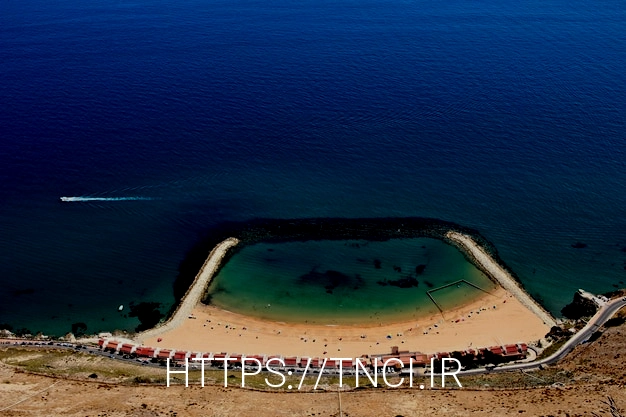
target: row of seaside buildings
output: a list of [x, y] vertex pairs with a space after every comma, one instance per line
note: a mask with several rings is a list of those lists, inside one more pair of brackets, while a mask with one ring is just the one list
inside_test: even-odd
[[[229, 359], [228, 366], [243, 366], [243, 358], [250, 358], [257, 359], [264, 367], [270, 359], [280, 358], [284, 363], [286, 368], [305, 368], [310, 359], [310, 367], [314, 369], [338, 369], [341, 361], [327, 358], [324, 365], [324, 358], [272, 355], [244, 355], [240, 354], [195, 352], [169, 349], [148, 347], [101, 338], [98, 343], [101, 349], [108, 352], [157, 362], [169, 360], [174, 363], [184, 363], [186, 359], [192, 364], [194, 358], [199, 359], [204, 358], [206, 364], [218, 367], [224, 367], [224, 359]], [[493, 364], [526, 359], [529, 347], [524, 343], [499, 346], [492, 346], [487, 348], [469, 349], [464, 351], [440, 352], [433, 354], [426, 354], [418, 352], [399, 351], [397, 347], [393, 347], [391, 354], [363, 355], [360, 359], [361, 363], [373, 368], [382, 367], [390, 359], [397, 359], [389, 363], [396, 368], [407, 368], [411, 366], [415, 368], [430, 366], [433, 359], [436, 363], [440, 363], [443, 358], [457, 358], [464, 367], [475, 367], [486, 364]], [[342, 359], [341, 364], [342, 369], [356, 369], [356, 359]], [[252, 361], [247, 361], [246, 365], [252, 365]], [[271, 365], [277, 367], [276, 360]]]

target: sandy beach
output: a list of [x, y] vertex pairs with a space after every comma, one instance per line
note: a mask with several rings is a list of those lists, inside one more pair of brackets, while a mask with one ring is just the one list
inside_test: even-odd
[[[198, 352], [222, 352], [252, 355], [259, 354], [295, 356], [344, 357], [358, 357], [365, 354], [390, 353], [392, 346], [398, 346], [400, 350], [416, 351], [430, 353], [523, 342], [532, 342], [541, 339], [551, 329], [545, 315], [541, 313], [516, 291], [512, 292], [502, 286], [470, 303], [440, 314], [393, 323], [372, 323], [368, 325], [312, 325], [305, 323], [289, 323], [264, 320], [231, 312], [197, 302], [199, 293], [203, 291], [227, 250], [237, 241], [228, 239], [216, 247], [207, 260], [196, 281], [197, 288], [190, 289], [189, 294], [193, 294], [193, 304], [186, 300], [175, 316], [164, 325], [138, 335], [136, 340], [146, 346], [177, 349]], [[485, 255], [479, 261], [489, 268], [507, 275], [491, 258]], [[465, 239], [464, 244], [475, 242]]]
[[521, 342], [535, 341], [543, 337], [549, 330], [548, 326], [504, 289], [499, 289], [492, 295], [487, 295], [479, 300], [454, 311], [445, 312], [445, 317], [439, 315], [403, 322], [370, 326], [331, 326], [299, 324], [266, 321], [222, 310], [212, 306], [199, 305], [192, 312], [192, 318], [188, 318], [179, 326], [160, 335], [161, 341], [155, 336], [142, 339], [145, 346], [174, 348], [182, 350], [251, 354], [280, 354], [288, 356], [355, 357], [365, 354], [389, 353], [392, 346], [398, 346], [402, 350], [418, 351], [429, 353]]

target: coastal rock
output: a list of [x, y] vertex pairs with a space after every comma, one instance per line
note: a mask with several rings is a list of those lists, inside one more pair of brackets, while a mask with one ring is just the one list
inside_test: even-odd
[[594, 315], [597, 311], [597, 307], [595, 303], [576, 292], [574, 295], [572, 303], [565, 306], [561, 311], [564, 316], [570, 319], [577, 320], [583, 317], [589, 317]]
[[550, 338], [554, 340], [559, 340], [571, 336], [571, 333], [564, 329], [558, 326], [552, 326], [550, 332], [545, 335], [546, 338]]
[[73, 334], [77, 336], [81, 336], [85, 334], [87, 329], [87, 325], [83, 322], [76, 322], [78, 323], [74, 323], [71, 325], [72, 333]]

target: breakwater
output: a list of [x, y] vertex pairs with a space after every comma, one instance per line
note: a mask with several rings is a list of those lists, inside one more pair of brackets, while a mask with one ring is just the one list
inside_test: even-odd
[[501, 266], [496, 262], [485, 252], [483, 248], [469, 236], [453, 231], [446, 232], [446, 237], [451, 241], [471, 259], [475, 265], [489, 276], [493, 280], [499, 283], [505, 289], [519, 300], [521, 304], [530, 310], [536, 315], [543, 320], [545, 324], [551, 327], [556, 325], [554, 318], [524, 291], [517, 281]]
[[[254, 219], [244, 222], [225, 222], [204, 232], [202, 236], [191, 249], [179, 266], [179, 273], [174, 284], [174, 296], [178, 304], [187, 291], [206, 259], [207, 254], [219, 243], [230, 237], [236, 237], [240, 242], [239, 246], [228, 253], [227, 257], [232, 256], [239, 248], [261, 242], [272, 243], [319, 240], [352, 240], [385, 241], [392, 239], [427, 237], [448, 241], [446, 233], [451, 230], [469, 235], [484, 248], [498, 262], [510, 271], [499, 258], [495, 247], [476, 230], [451, 222], [432, 218], [414, 217], [391, 217], [387, 218], [313, 218], [291, 219]], [[511, 270], [511, 276], [516, 276]]]
[[224, 259], [231, 248], [235, 247], [239, 242], [236, 238], [228, 238], [215, 246], [196, 275], [195, 279], [177, 305], [172, 315], [163, 323], [151, 329], [136, 335], [136, 339], [141, 341], [147, 338], [156, 336], [179, 326], [183, 320], [187, 319], [192, 312], [193, 308], [199, 303], [203, 295], [211, 280], [216, 274]]
[[326, 240], [352, 240], [385, 241], [392, 239], [399, 239], [425, 237], [440, 239], [458, 248], [466, 258], [493, 279], [491, 275], [469, 250], [452, 239], [448, 233], [453, 232], [470, 237], [482, 250], [496, 264], [515, 282], [517, 288], [523, 288], [519, 279], [500, 257], [494, 245], [476, 230], [451, 222], [439, 219], [418, 217], [391, 217], [387, 218], [313, 218], [291, 219], [255, 219], [244, 222], [227, 222], [206, 231], [201, 239], [194, 245], [180, 265], [179, 272], [174, 285], [175, 298], [179, 303], [192, 284], [198, 271], [206, 260], [206, 254], [211, 252], [216, 245], [230, 237], [235, 237], [240, 243], [226, 254], [223, 263], [238, 250], [245, 246], [263, 242], [276, 243], [295, 241]]

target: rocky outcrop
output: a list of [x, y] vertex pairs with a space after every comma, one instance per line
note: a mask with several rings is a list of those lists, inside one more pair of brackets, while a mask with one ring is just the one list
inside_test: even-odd
[[588, 299], [584, 297], [577, 291], [574, 295], [572, 303], [565, 306], [560, 312], [566, 317], [573, 320], [577, 320], [583, 317], [589, 317], [594, 315], [598, 309], [597, 305], [593, 301]]

